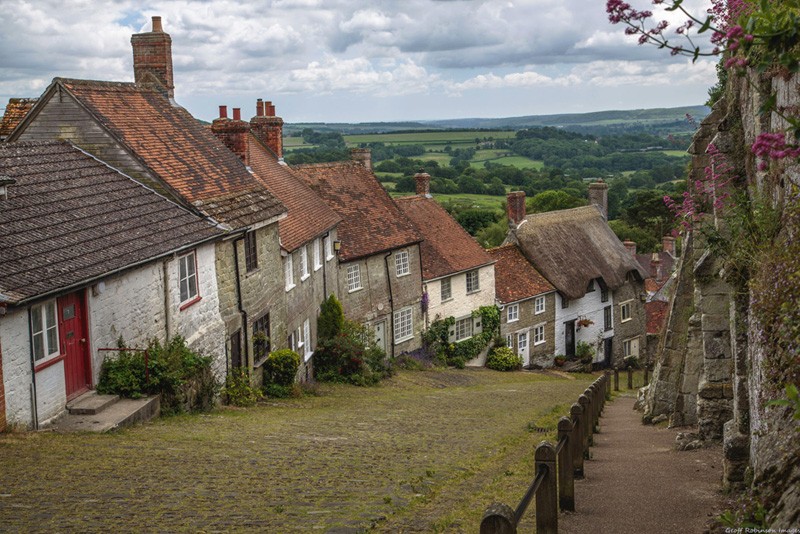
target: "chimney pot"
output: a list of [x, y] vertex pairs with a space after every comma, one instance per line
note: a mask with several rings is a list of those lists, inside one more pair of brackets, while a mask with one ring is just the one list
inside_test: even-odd
[[622, 243], [635, 260], [636, 256], [637, 244], [633, 241], [627, 240]]
[[263, 100], [259, 98], [258, 100], [257, 98], [256, 109], [256, 116], [259, 117], [264, 115], [264, 104]]
[[525, 219], [526, 214], [525, 191], [514, 191], [507, 194], [507, 214], [509, 227], [516, 229], [521, 222]]
[[152, 19], [152, 32], [163, 32], [161, 16], [153, 16]]
[[241, 121], [241, 109], [239, 108], [233, 108], [233, 120], [239, 121], [240, 119]]
[[220, 105], [219, 108], [219, 118], [223, 119], [227, 118], [227, 106], [225, 105]]
[[663, 251], [669, 254], [670, 256], [675, 257], [675, 238], [670, 236], [664, 236], [662, 239], [662, 247]]

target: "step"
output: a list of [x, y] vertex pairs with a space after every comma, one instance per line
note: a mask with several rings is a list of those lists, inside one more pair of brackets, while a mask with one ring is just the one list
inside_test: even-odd
[[67, 404], [66, 408], [70, 414], [77, 415], [94, 415], [99, 413], [119, 400], [119, 395], [102, 395], [93, 390], [84, 394]]
[[56, 432], [106, 432], [129, 426], [155, 418], [160, 414], [160, 395], [138, 399], [120, 399], [107, 407], [101, 413], [79, 415], [68, 413], [57, 421], [53, 427]]

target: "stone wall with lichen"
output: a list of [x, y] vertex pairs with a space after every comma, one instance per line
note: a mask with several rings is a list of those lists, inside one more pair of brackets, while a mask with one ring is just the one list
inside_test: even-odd
[[767, 511], [767, 523], [775, 529], [800, 525], [800, 421], [793, 419], [794, 406], [770, 406], [772, 400], [786, 398], [785, 385], [800, 385], [800, 176], [800, 165], [796, 159], [788, 158], [760, 164], [750, 149], [759, 134], [785, 130], [788, 124], [777, 114], [760, 114], [765, 93], [775, 93], [779, 110], [795, 116], [800, 115], [800, 75], [774, 70], [730, 79], [724, 97], [702, 124], [691, 148], [693, 159], [689, 190], [714, 162], [706, 151], [711, 143], [733, 170], [723, 189], [713, 193], [730, 195], [727, 207], [711, 206], [691, 233], [684, 236], [685, 247], [679, 269], [680, 277], [671, 301], [666, 333], [659, 346], [652, 384], [646, 392], [645, 422], [660, 416], [668, 417], [673, 425], [697, 424], [700, 439], [723, 441], [724, 486], [729, 489], [751, 489]]

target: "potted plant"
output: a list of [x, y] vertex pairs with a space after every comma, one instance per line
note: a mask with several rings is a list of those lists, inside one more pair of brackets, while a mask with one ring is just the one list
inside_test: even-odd
[[554, 362], [555, 366], [559, 367], [563, 366], [566, 360], [565, 356], [561, 355], [557, 355], [556, 357], [555, 355]]

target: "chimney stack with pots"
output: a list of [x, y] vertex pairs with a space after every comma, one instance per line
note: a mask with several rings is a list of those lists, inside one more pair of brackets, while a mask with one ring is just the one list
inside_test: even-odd
[[145, 84], [157, 82], [160, 90], [170, 99], [174, 98], [174, 92], [173, 71], [170, 35], [164, 32], [162, 28], [161, 17], [155, 15], [152, 19], [152, 32], [134, 34], [131, 39], [133, 51], [134, 75], [136, 83]]
[[507, 194], [507, 208], [508, 224], [511, 229], [516, 229], [525, 218], [526, 214], [525, 191], [514, 191]]
[[282, 162], [283, 156], [282, 130], [283, 122], [282, 118], [276, 116], [275, 107], [271, 102], [258, 99], [256, 103], [256, 115], [250, 119], [250, 128], [252, 133], [275, 154], [277, 158]]
[[622, 243], [634, 259], [636, 259], [637, 245], [634, 241], [627, 240]]
[[368, 170], [372, 171], [371, 153], [371, 149], [367, 148], [354, 148], [350, 150], [351, 159], [365, 166]]
[[662, 248], [664, 252], [668, 253], [671, 257], [675, 258], [675, 238], [670, 236], [664, 236], [662, 239]]
[[220, 116], [212, 122], [211, 128], [216, 137], [221, 141], [247, 165], [247, 136], [250, 130], [250, 124], [241, 120], [241, 112], [240, 108], [233, 108], [233, 118], [232, 120], [227, 117], [227, 106], [221, 105], [219, 107]]
[[650, 272], [657, 282], [662, 282], [662, 273], [661, 260], [658, 252], [654, 252], [651, 257], [650, 268]]
[[420, 169], [418, 173], [414, 176], [416, 184], [416, 194], [424, 197], [431, 198], [430, 191], [430, 186], [431, 176], [422, 169]]
[[608, 221], [608, 185], [602, 179], [598, 179], [596, 182], [592, 183], [588, 186], [589, 205], [596, 205], [600, 210], [604, 219]]

